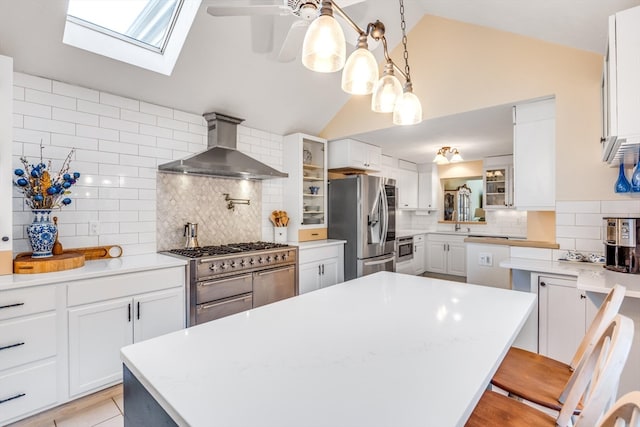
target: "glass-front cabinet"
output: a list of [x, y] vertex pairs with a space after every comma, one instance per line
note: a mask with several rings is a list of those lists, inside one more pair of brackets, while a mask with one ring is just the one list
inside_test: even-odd
[[289, 175], [287, 183], [284, 187], [284, 196], [285, 208], [290, 218], [288, 229], [288, 237], [290, 241], [304, 241], [326, 239], [327, 235], [326, 213], [327, 209], [327, 140], [318, 137], [298, 133], [284, 136], [284, 169]]
[[512, 164], [513, 160], [512, 156], [498, 156], [494, 157], [489, 157], [484, 159], [484, 206], [486, 209], [497, 208], [513, 208], [513, 183], [512, 172], [513, 168]]

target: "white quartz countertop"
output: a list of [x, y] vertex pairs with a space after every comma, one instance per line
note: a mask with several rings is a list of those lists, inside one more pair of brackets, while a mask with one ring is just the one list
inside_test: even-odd
[[143, 255], [127, 256], [116, 258], [86, 261], [83, 267], [56, 272], [35, 274], [17, 274], [0, 276], [0, 290], [5, 290], [17, 288], [47, 284], [52, 284], [90, 278], [101, 277], [125, 273], [177, 266], [183, 266], [187, 264], [186, 260], [157, 253]]
[[512, 235], [506, 235], [502, 234], [494, 233], [471, 231], [460, 231], [432, 230], [406, 229], [397, 229], [396, 232], [396, 236], [400, 237], [413, 236], [420, 234], [430, 234], [451, 235], [455, 235], [467, 237], [471, 236], [478, 237], [490, 237], [520, 240], [526, 239], [526, 236]]
[[581, 262], [554, 261], [519, 258], [509, 258], [499, 263], [500, 267], [527, 271], [547, 273], [573, 276], [577, 276], [577, 288], [590, 292], [607, 293], [616, 284], [624, 285], [627, 289], [624, 297], [640, 298], [640, 275], [614, 272], [604, 269], [602, 264]]
[[321, 240], [302, 242], [287, 242], [291, 245], [297, 246], [301, 249], [307, 249], [323, 247], [328, 246], [338, 245], [342, 245], [346, 244], [346, 240], [327, 239]]
[[388, 426], [463, 426], [534, 305], [535, 294], [526, 293], [387, 272], [374, 274], [122, 348], [121, 357], [125, 364], [179, 426], [269, 427]]

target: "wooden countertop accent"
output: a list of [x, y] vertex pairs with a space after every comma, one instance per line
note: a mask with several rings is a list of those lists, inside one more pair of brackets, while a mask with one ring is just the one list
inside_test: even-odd
[[550, 249], [559, 249], [559, 244], [550, 242], [537, 241], [529, 240], [511, 239], [494, 237], [468, 237], [464, 240], [466, 244], [467, 243], [472, 243], [491, 244], [511, 246], [526, 247], [530, 247]]

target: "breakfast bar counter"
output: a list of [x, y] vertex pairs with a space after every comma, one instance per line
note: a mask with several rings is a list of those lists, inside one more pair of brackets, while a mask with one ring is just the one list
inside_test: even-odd
[[369, 426], [463, 426], [534, 305], [535, 298], [532, 294], [386, 272], [374, 274], [122, 348], [121, 355], [125, 369], [125, 426], [148, 425], [151, 416], [166, 416], [161, 425], [198, 426]]

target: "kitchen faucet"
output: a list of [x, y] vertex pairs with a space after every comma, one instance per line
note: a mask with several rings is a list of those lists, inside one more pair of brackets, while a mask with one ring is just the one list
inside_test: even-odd
[[452, 214], [452, 220], [455, 220], [454, 231], [459, 231], [461, 227], [459, 222], [458, 219], [457, 211], [453, 209]]

